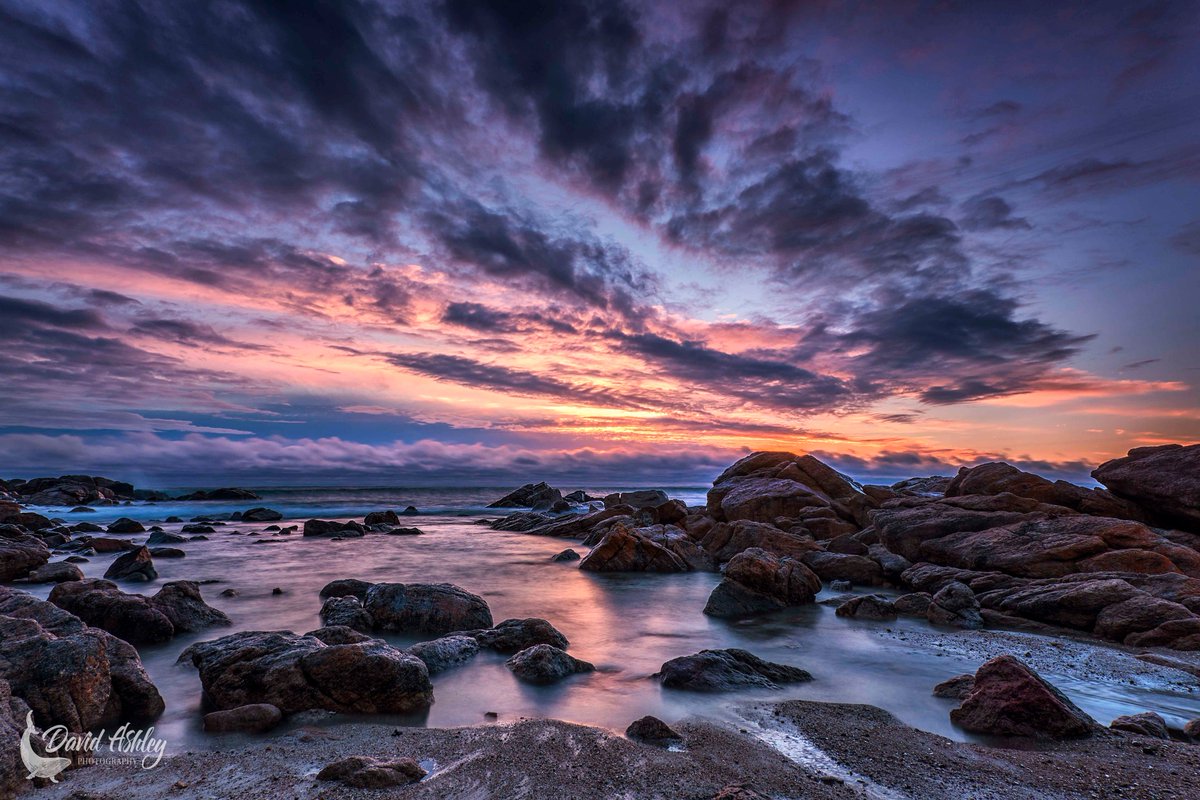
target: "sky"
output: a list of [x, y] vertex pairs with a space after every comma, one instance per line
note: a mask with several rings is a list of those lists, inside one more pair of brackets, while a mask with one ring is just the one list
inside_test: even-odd
[[89, 471], [150, 485], [227, 484], [499, 485], [543, 478], [590, 485], [701, 484], [751, 449], [808, 451], [865, 480], [943, 473], [1000, 458], [1048, 475], [1084, 480], [1091, 466], [1139, 446], [1200, 440], [1200, 11], [1195, 2], [475, 2], [0, 2], [0, 459], [7, 476]]

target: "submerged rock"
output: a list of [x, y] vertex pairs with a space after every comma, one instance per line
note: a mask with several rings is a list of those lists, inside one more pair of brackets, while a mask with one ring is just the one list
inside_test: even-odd
[[189, 659], [198, 670], [206, 699], [215, 710], [228, 710], [251, 704], [268, 703], [277, 706], [285, 715], [312, 709], [361, 713], [403, 713], [427, 708], [434, 700], [426, 666], [420, 659], [396, 649], [381, 640], [367, 638], [347, 644], [328, 644], [315, 636], [280, 632], [247, 631], [192, 645], [179, 658]]
[[76, 616], [88, 624], [105, 630], [129, 642], [137, 644], [166, 641], [178, 633], [198, 631], [211, 626], [231, 624], [229, 618], [222, 612], [206, 604], [201, 597], [198, 584], [184, 581], [166, 583], [153, 597], [122, 592], [116, 584], [107, 580], [87, 579], [58, 585], [50, 594], [49, 601]]
[[132, 534], [145, 532], [145, 527], [139, 522], [129, 518], [123, 517], [107, 525], [106, 531], [110, 533], [123, 534]]
[[470, 633], [481, 646], [505, 654], [516, 653], [539, 644], [546, 644], [565, 650], [569, 644], [568, 639], [547, 620], [539, 618], [507, 619], [492, 628]]
[[765, 661], [747, 651], [739, 649], [703, 650], [698, 653], [669, 660], [663, 664], [658, 675], [663, 687], [700, 691], [724, 691], [751, 688], [778, 689], [780, 684], [808, 681], [812, 679], [811, 674], [799, 668]]
[[452, 584], [407, 584], [379, 583], [367, 590], [363, 605], [372, 618], [376, 629], [389, 631], [433, 634], [437, 635], [459, 631], [490, 628], [493, 622], [490, 610], [486, 602], [480, 597]]
[[1095, 721], [1077, 707], [1059, 691], [1026, 665], [1011, 655], [1002, 655], [985, 662], [976, 673], [973, 687], [960, 706], [950, 712], [951, 721], [969, 732], [992, 735], [1061, 739], [1088, 737], [1097, 727]]
[[104, 573], [104, 577], [109, 579], [141, 582], [154, 580], [158, 577], [149, 548], [143, 546], [117, 557]]
[[46, 564], [31, 571], [24, 580], [29, 583], [44, 584], [55, 584], [82, 580], [84, 574], [75, 564], [64, 561], [59, 561]]
[[432, 641], [418, 643], [408, 648], [408, 652], [422, 660], [431, 674], [437, 673], [466, 662], [475, 656], [480, 648], [479, 643], [470, 636], [459, 634], [452, 634]]
[[552, 561], [557, 562], [567, 562], [580, 560], [580, 555], [575, 550], [568, 548], [558, 553], [551, 558]]
[[563, 499], [561, 491], [544, 482], [526, 484], [487, 506], [487, 508], [533, 508], [544, 507], [548, 508], [558, 501]]
[[724, 580], [712, 591], [703, 612], [712, 616], [728, 618], [766, 612], [813, 602], [821, 587], [820, 579], [800, 561], [787, 557], [777, 557], [759, 548], [749, 548], [734, 556], [727, 565]]
[[548, 644], [538, 644], [520, 651], [507, 660], [506, 665], [520, 680], [536, 684], [548, 684], [556, 682], [574, 674], [594, 671], [595, 667], [591, 663], [577, 659], [559, 648]]
[[276, 510], [263, 507], [256, 507], [243, 512], [241, 516], [242, 520], [248, 522], [273, 522], [283, 519], [283, 514]]

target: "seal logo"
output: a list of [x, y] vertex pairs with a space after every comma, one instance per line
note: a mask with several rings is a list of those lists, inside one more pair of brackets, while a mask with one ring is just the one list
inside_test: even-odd
[[71, 763], [70, 759], [59, 757], [42, 757], [34, 751], [31, 738], [33, 734], [38, 733], [33, 721], [32, 712], [28, 712], [27, 717], [27, 726], [21, 737], [20, 748], [21, 759], [29, 772], [27, 779], [31, 780], [35, 778], [47, 778], [53, 783], [57, 783], [57, 775], [61, 772]]

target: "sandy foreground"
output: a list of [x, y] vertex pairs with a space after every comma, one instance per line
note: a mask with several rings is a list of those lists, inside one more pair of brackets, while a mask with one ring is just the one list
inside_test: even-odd
[[[686, 721], [675, 726], [685, 743], [678, 752], [633, 742], [614, 732], [552, 720], [529, 720], [453, 729], [394, 728], [366, 723], [304, 728], [228, 750], [179, 754], [150, 771], [121, 766], [96, 766], [65, 772], [57, 785], [43, 787], [28, 796], [80, 800], [319, 798], [712, 798], [734, 786], [753, 791], [723, 795], [736, 798], [907, 798], [914, 800], [981, 798], [1200, 798], [1200, 746], [1105, 731], [1087, 740], [1023, 750], [959, 743], [909, 727], [882, 710], [870, 706], [790, 701], [744, 706], [745, 724]], [[320, 767], [351, 754], [383, 758], [413, 757], [430, 772], [418, 784], [379, 790], [355, 789], [315, 779]]]

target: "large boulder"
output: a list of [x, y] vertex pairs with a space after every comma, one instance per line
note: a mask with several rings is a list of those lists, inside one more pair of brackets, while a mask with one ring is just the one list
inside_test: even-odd
[[728, 618], [745, 616], [813, 602], [821, 587], [820, 578], [802, 563], [789, 557], [778, 557], [759, 548], [748, 548], [735, 556], [728, 562], [723, 580], [711, 593], [704, 610], [707, 615]]
[[936, 592], [926, 610], [926, 616], [929, 621], [938, 624], [970, 629], [977, 629], [983, 627], [983, 620], [980, 611], [980, 604], [973, 590], [961, 582], [951, 581]]
[[489, 629], [469, 632], [480, 646], [505, 654], [512, 654], [539, 644], [547, 644], [565, 650], [569, 644], [568, 639], [547, 620], [539, 618], [528, 618], [524, 619], [508, 619]]
[[1200, 532], [1200, 444], [1185, 446], [1171, 444], [1154, 447], [1147, 447], [1131, 449], [1126, 456], [1103, 463], [1092, 472], [1092, 476], [1116, 495], [1136, 503], [1152, 519], [1164, 524]]
[[801, 561], [823, 581], [845, 580], [855, 585], [878, 586], [884, 584], [883, 571], [878, 561], [865, 556], [815, 550], [802, 555]]
[[675, 527], [658, 525], [645, 528], [636, 528], [624, 523], [618, 523], [611, 526], [603, 537], [581, 561], [579, 568], [586, 571], [607, 572], [682, 572], [712, 568], [712, 559], [683, 530]]
[[594, 671], [595, 667], [591, 663], [577, 659], [559, 648], [548, 644], [537, 644], [514, 655], [505, 662], [507, 667], [521, 680], [530, 683], [544, 685], [554, 683], [574, 674]]
[[57, 584], [65, 582], [82, 580], [84, 574], [75, 564], [64, 561], [59, 561], [46, 564], [31, 571], [23, 581], [38, 584]]
[[149, 679], [133, 646], [101, 629], [88, 626], [78, 618], [55, 605], [11, 588], [0, 587], [0, 679], [8, 681], [13, 695], [21, 698], [32, 710], [38, 727], [62, 724], [70, 730], [80, 732], [126, 720], [145, 721], [156, 718], [164, 709], [162, 697]]
[[447, 633], [492, 627], [493, 621], [488, 604], [480, 597], [452, 584], [407, 584], [381, 583], [372, 585], [366, 593], [363, 606], [370, 615], [377, 630], [441, 635]]
[[130, 534], [143, 533], [146, 529], [140, 522], [126, 517], [123, 517], [107, 525], [106, 531], [110, 533], [119, 534]]
[[637, 509], [658, 508], [669, 502], [668, 495], [661, 490], [638, 490], [636, 491], [612, 493], [604, 497], [603, 501], [606, 508], [624, 505]]
[[778, 689], [780, 684], [808, 681], [812, 679], [811, 674], [799, 668], [765, 661], [747, 651], [739, 649], [703, 650], [698, 653], [669, 660], [662, 665], [657, 675], [664, 687], [697, 691], [723, 691], [754, 688]]
[[423, 661], [431, 675], [466, 662], [472, 658], [479, 652], [480, 646], [476, 639], [464, 634], [452, 634], [434, 640], [418, 643], [408, 648], [408, 652]]
[[1029, 667], [1013, 656], [1002, 655], [985, 662], [976, 673], [973, 687], [960, 706], [950, 712], [951, 721], [970, 732], [988, 735], [1064, 739], [1088, 737], [1097, 727], [1096, 722]]
[[345, 595], [326, 598], [320, 610], [319, 615], [323, 626], [343, 626], [361, 632], [368, 632], [374, 630], [375, 626], [374, 618], [364, 607], [361, 600], [357, 596], [351, 595]]
[[283, 519], [283, 514], [276, 510], [263, 507], [256, 507], [243, 512], [241, 516], [242, 521], [249, 522], [271, 522]]
[[1110, 729], [1117, 730], [1157, 739], [1169, 740], [1171, 736], [1165, 720], [1158, 714], [1154, 712], [1143, 712], [1139, 714], [1119, 716], [1110, 723]]
[[104, 578], [136, 582], [143, 582], [155, 580], [158, 575], [153, 563], [152, 555], [147, 547], [143, 546], [124, 553], [116, 558], [104, 573]]
[[50, 550], [41, 539], [15, 526], [0, 525], [0, 582], [10, 582], [17, 579], [27, 577], [31, 571], [47, 563], [51, 555]]
[[403, 713], [426, 709], [434, 700], [426, 665], [416, 657], [396, 649], [381, 640], [366, 638], [342, 644], [329, 644], [313, 634], [298, 635], [290, 632], [247, 631], [192, 645], [180, 656], [198, 668], [206, 706], [216, 710], [228, 710], [251, 704], [267, 703], [276, 706], [285, 715], [313, 709], [355, 713]]
[[308, 519], [303, 526], [303, 537], [337, 537], [342, 538], [365, 536], [366, 529], [362, 524], [352, 520], [348, 521], [337, 521], [314, 519]]
[[707, 507], [710, 515], [720, 521], [747, 520], [769, 523], [780, 517], [802, 519], [815, 512], [830, 510], [839, 518], [863, 527], [869, 524], [869, 513], [876, 505], [876, 501], [866, 494], [860, 485], [811, 456], [802, 456], [781, 452], [756, 452], [735, 463], [718, 477], [708, 495]]
[[787, 556], [798, 559], [809, 552], [821, 549], [811, 537], [784, 531], [770, 524], [740, 520], [729, 523], [718, 523], [704, 530], [697, 541], [719, 563], [725, 563], [741, 552], [751, 547], [758, 548], [780, 557]]
[[1054, 481], [1021, 470], [1005, 462], [991, 462], [973, 468], [963, 467], [945, 488], [944, 495], [948, 497], [968, 495], [993, 495], [1008, 493], [1040, 502], [1069, 508], [1080, 513], [1099, 516], [1141, 520], [1143, 515], [1136, 505], [1102, 490], [1088, 489], [1062, 480]]
[[198, 584], [185, 581], [168, 582], [152, 597], [122, 592], [115, 583], [98, 578], [58, 584], [50, 593], [49, 601], [78, 617], [88, 624], [103, 629], [133, 644], [154, 643], [168, 640], [177, 633], [198, 631], [211, 626], [231, 624], [229, 618], [222, 612], [206, 604], [201, 597]]
[[544, 482], [526, 484], [487, 506], [489, 508], [535, 508], [544, 507], [548, 508], [558, 501], [563, 499], [561, 491]]

